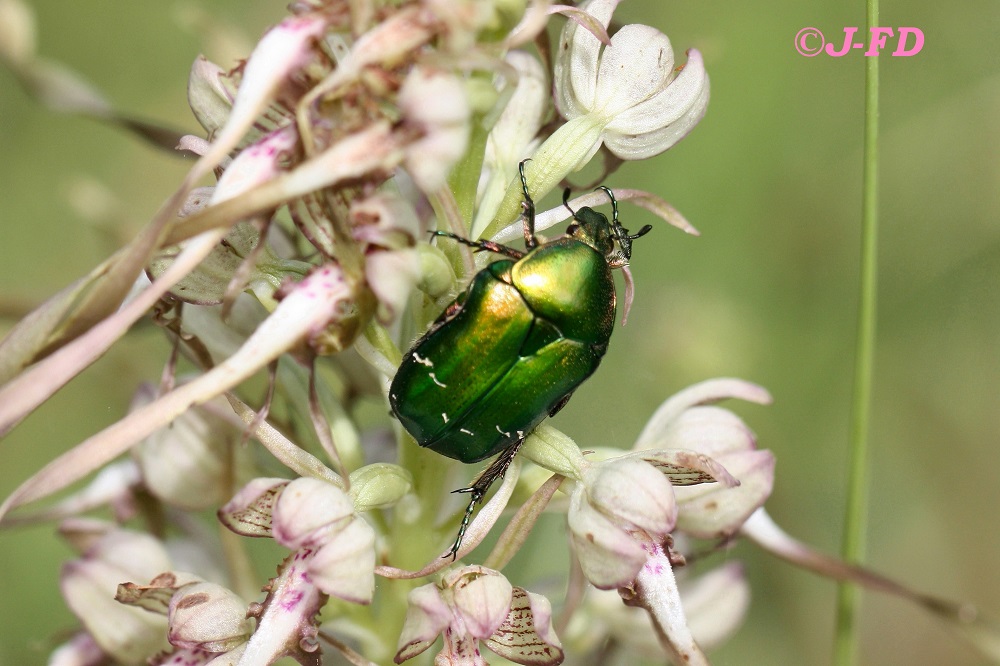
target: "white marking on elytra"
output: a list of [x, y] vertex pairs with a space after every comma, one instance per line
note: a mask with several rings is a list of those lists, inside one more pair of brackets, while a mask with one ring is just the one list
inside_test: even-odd
[[501, 429], [499, 425], [495, 425], [495, 427], [499, 433], [509, 438], [510, 436], [510, 432], [501, 430]]
[[432, 373], [428, 373], [429, 377], [434, 381], [434, 383], [440, 387], [445, 388], [447, 385], [441, 382], [436, 378], [435, 373], [431, 372]]
[[474, 434], [473, 432], [463, 428], [461, 428], [460, 431], [461, 432], [470, 436], [474, 436]]
[[518, 430], [517, 433], [519, 439], [524, 439], [524, 431]]
[[446, 413], [442, 413], [443, 422], [446, 424], [449, 422], [449, 419], [447, 414]]
[[413, 360], [420, 364], [430, 368], [434, 368], [434, 363], [428, 358], [423, 358], [418, 355], [415, 351], [413, 354]]

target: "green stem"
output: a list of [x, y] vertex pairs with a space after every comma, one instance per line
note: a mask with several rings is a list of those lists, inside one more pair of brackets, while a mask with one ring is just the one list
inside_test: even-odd
[[412, 473], [414, 499], [406, 511], [396, 510], [400, 514], [394, 522], [390, 537], [394, 559], [390, 564], [404, 569], [419, 570], [442, 551], [443, 547], [438, 523], [439, 509], [445, 502], [451, 490], [448, 483], [449, 473], [457, 463], [449, 460], [437, 453], [420, 447], [407, 435], [403, 435], [405, 441], [401, 442], [399, 464]]
[[[851, 443], [847, 502], [841, 554], [846, 563], [857, 564], [862, 562], [867, 521], [867, 468], [875, 339], [877, 270], [878, 66], [878, 56], [866, 57], [865, 81], [865, 111], [860, 289], [853, 391], [850, 426]], [[858, 639], [857, 634], [858, 588], [853, 584], [841, 583], [838, 588], [837, 619], [833, 663], [842, 666], [855, 663]], [[868, 35], [872, 26], [878, 26], [879, 0], [867, 0], [867, 20]]]

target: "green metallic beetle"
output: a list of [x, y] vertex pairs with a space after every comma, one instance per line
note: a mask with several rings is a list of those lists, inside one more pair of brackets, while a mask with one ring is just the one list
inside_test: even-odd
[[[475, 508], [494, 481], [502, 477], [525, 438], [545, 417], [554, 414], [565, 405], [574, 390], [596, 370], [608, 346], [614, 323], [616, 300], [612, 269], [628, 267], [632, 241], [651, 230], [649, 224], [632, 236], [618, 221], [617, 203], [610, 189], [602, 187], [613, 203], [613, 221], [588, 207], [573, 211], [573, 221], [563, 237], [540, 244], [534, 233], [535, 207], [527, 189], [523, 161], [519, 166], [523, 195], [525, 252], [489, 241], [473, 241], [445, 232], [434, 232], [472, 247], [506, 256], [477, 273], [465, 293], [459, 296], [404, 356], [388, 391], [391, 409], [418, 444], [466, 464], [500, 455], [469, 487], [454, 492], [471, 493], [471, 499], [450, 554], [454, 559]], [[569, 190], [564, 191], [563, 202], [568, 209]]]

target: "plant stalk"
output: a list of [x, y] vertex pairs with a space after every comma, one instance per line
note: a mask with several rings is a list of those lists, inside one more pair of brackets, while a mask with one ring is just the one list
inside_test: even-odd
[[[868, 477], [867, 473], [876, 324], [878, 197], [878, 56], [868, 56], [865, 62], [865, 116], [863, 158], [863, 176], [859, 302], [852, 402], [850, 420], [849, 477], [841, 553], [844, 561], [857, 566], [863, 560], [867, 522]], [[858, 639], [857, 619], [859, 606], [859, 591], [855, 584], [842, 582], [838, 586], [834, 655], [833, 664], [844, 666], [855, 663]], [[867, 0], [866, 21], [869, 36], [873, 27], [878, 25], [879, 7], [878, 0]]]

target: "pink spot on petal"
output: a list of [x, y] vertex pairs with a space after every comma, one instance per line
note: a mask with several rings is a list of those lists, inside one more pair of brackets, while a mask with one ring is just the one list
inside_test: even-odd
[[295, 609], [301, 602], [304, 596], [302, 592], [298, 591], [282, 599], [280, 606], [282, 609], [290, 612], [295, 610]]

